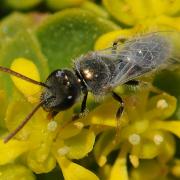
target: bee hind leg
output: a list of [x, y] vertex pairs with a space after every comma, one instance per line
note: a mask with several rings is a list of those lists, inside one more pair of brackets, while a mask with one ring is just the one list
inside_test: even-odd
[[120, 127], [120, 119], [123, 113], [124, 109], [124, 103], [122, 99], [117, 93], [113, 92], [112, 93], [112, 97], [117, 101], [120, 103], [120, 107], [118, 109], [116, 113], [117, 126], [116, 131], [116, 140], [118, 140], [118, 135], [117, 137]]

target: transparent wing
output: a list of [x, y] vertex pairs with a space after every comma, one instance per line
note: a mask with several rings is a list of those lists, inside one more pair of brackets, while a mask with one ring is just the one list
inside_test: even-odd
[[172, 39], [168, 38], [170, 37], [161, 33], [157, 32], [158, 33], [151, 33], [139, 36], [131, 39], [127, 41], [122, 45], [122, 44], [117, 45], [116, 47], [108, 48], [104, 50], [100, 51], [97, 51], [97, 56], [104, 60], [108, 60], [112, 62], [114, 66], [111, 79], [108, 85], [106, 86], [114, 87], [118, 85], [122, 84], [128, 81], [158, 68], [162, 66], [162, 67], [168, 64], [167, 60], [171, 58], [172, 54]]
[[[112, 88], [122, 84], [128, 81], [144, 74], [152, 70], [152, 67], [148, 66], [149, 67], [143, 67], [140, 65], [134, 62], [133, 60], [129, 59], [129, 55], [127, 55], [131, 52], [125, 51], [127, 52], [122, 52], [119, 54], [102, 54], [100, 53], [98, 56], [102, 58], [104, 60], [108, 60], [112, 61], [114, 68], [111, 75], [112, 75], [110, 80], [109, 84], [107, 84], [108, 87], [112, 87]], [[106, 53], [111, 50], [114, 51], [112, 48], [108, 48], [110, 49], [106, 49], [103, 53], [106, 51]]]

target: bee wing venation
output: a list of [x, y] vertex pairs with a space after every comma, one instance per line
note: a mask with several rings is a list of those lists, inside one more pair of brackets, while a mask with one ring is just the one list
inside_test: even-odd
[[112, 72], [112, 77], [108, 85], [109, 86], [114, 87], [124, 83], [128, 81], [158, 68], [162, 66], [163, 67], [168, 64], [167, 61], [171, 56], [172, 54], [172, 46], [171, 41], [167, 38], [168, 37], [160, 34], [162, 33], [150, 33], [152, 34], [147, 34], [133, 38], [125, 42], [123, 45], [121, 44], [116, 47], [108, 48], [104, 50], [100, 51], [97, 52], [98, 56], [104, 59], [112, 61], [115, 67], [113, 74]]

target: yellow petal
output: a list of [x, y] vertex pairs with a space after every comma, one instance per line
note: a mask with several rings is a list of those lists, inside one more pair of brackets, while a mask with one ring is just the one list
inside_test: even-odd
[[178, 12], [180, 9], [180, 1], [178, 0], [157, 0], [159, 1], [155, 0], [149, 0], [149, 4], [151, 4], [151, 11], [153, 11], [154, 15], [158, 16], [162, 14], [174, 15], [174, 14], [178, 13]]
[[120, 0], [113, 0], [113, 2], [112, 4], [112, 0], [103, 0], [103, 4], [110, 14], [114, 17], [119, 21], [129, 25], [131, 25], [135, 24], [136, 20], [136, 19], [133, 14], [132, 9], [132, 8], [128, 2], [127, 1], [127, 0], [124, 1]]
[[96, 41], [94, 49], [97, 50], [99, 50], [107, 48], [112, 47], [114, 41], [118, 40], [116, 39], [124, 38], [122, 39], [126, 38], [124, 39], [131, 37], [136, 31], [135, 29], [132, 29], [128, 30], [118, 30], [114, 31], [104, 34], [98, 38], [98, 40]]
[[158, 158], [160, 161], [160, 162], [165, 164], [166, 163], [172, 159], [175, 153], [176, 149], [176, 145], [174, 136], [170, 133], [166, 133], [168, 132], [164, 133], [164, 143], [163, 141], [161, 148], [160, 146]]
[[140, 153], [139, 154], [139, 158], [142, 159], [151, 159], [155, 158], [158, 154], [159, 150], [158, 152], [159, 149], [158, 146], [153, 143], [154, 142], [147, 141], [147, 142], [142, 144]]
[[69, 152], [68, 152], [67, 156], [72, 159], [78, 159], [82, 158], [88, 154], [92, 149], [95, 141], [95, 135], [93, 131], [85, 129], [83, 129], [79, 134], [68, 139], [64, 140], [64, 144], [69, 148]]
[[4, 143], [2, 139], [0, 142], [0, 165], [6, 164], [11, 162], [17, 158], [19, 156], [25, 152], [29, 149], [29, 143], [27, 142], [21, 142], [16, 140], [12, 140], [5, 144]]
[[[110, 100], [104, 103], [103, 103], [99, 106], [90, 112], [87, 117], [81, 119], [80, 122], [83, 122], [83, 124], [88, 125], [86, 124], [103, 125], [113, 127], [117, 127], [117, 121], [115, 116], [116, 114], [117, 109], [119, 105], [117, 102], [111, 99]], [[121, 126], [127, 125], [128, 121], [128, 118], [126, 113], [125, 112], [121, 118], [120, 122]], [[109, 112], [109, 107], [112, 110], [110, 111]], [[107, 113], [104, 113], [105, 112]]]
[[139, 165], [139, 160], [138, 156], [134, 155], [129, 155], [129, 159], [131, 163], [133, 166], [133, 167], [137, 168]]
[[169, 131], [174, 134], [180, 138], [180, 121], [155, 121], [152, 125], [152, 127], [150, 128], [156, 129], [160, 129], [164, 130]]
[[127, 171], [126, 158], [118, 158], [115, 163], [113, 167], [112, 168], [112, 169], [109, 180], [119, 180], [117, 179], [122, 180], [128, 180], [128, 175]]
[[175, 177], [180, 178], [180, 160], [179, 159], [175, 159], [173, 165], [172, 170], [171, 168], [171, 172]]
[[154, 160], [141, 161], [141, 162], [138, 168], [132, 168], [132, 170], [130, 172], [130, 179], [133, 180], [150, 180], [167, 179], [167, 175], [166, 177], [168, 171], [167, 166], [167, 164], [161, 163], [157, 160], [153, 159]]
[[73, 122], [69, 124], [67, 125], [69, 126], [65, 126], [67, 127], [61, 129], [59, 133], [59, 137], [62, 139], [67, 139], [72, 137], [80, 133], [83, 127], [83, 123], [79, 122]]
[[[18, 58], [14, 60], [11, 66], [11, 69], [19, 73], [37, 81], [40, 81], [40, 78], [39, 73], [37, 68], [33, 62], [27, 59], [23, 58]], [[40, 92], [41, 87], [37, 85], [31, 83], [23, 80], [14, 76], [11, 76], [12, 79], [16, 87], [27, 97], [29, 97]]]
[[106, 180], [104, 179], [108, 179], [111, 169], [111, 165], [109, 164], [105, 164], [104, 166], [99, 169], [99, 172], [101, 179]]
[[171, 17], [164, 15], [160, 15], [162, 16], [158, 16], [152, 20], [151, 18], [146, 20], [147, 21], [144, 21], [142, 25], [145, 28], [149, 28], [150, 26], [150, 30], [151, 29], [155, 28], [155, 30], [180, 30], [180, 17]]
[[150, 119], [153, 119], [155, 117], [163, 119], [167, 118], [173, 114], [176, 109], [176, 103], [177, 101], [175, 97], [165, 93], [159, 95], [157, 95], [151, 98], [150, 99], [148, 103], [148, 110], [150, 111], [148, 111], [146, 116]]
[[163, 25], [168, 27], [168, 26], [174, 29], [179, 30], [180, 30], [180, 17], [172, 17], [164, 16], [160, 16], [155, 20], [155, 24], [156, 23], [160, 25]]
[[75, 163], [74, 163], [62, 156], [56, 155], [57, 160], [62, 170], [63, 174], [65, 180], [99, 180], [99, 178], [93, 173], [87, 169]]
[[107, 131], [103, 133], [97, 141], [94, 148], [94, 155], [97, 162], [100, 167], [104, 166], [107, 160], [107, 158], [108, 154], [112, 152], [113, 149], [114, 151], [116, 144], [112, 142], [116, 141], [115, 140], [115, 131]]
[[165, 15], [173, 15], [173, 16], [177, 15], [180, 9], [180, 4], [179, 0], [153, 0], [145, 0], [147, 1], [141, 0], [114, 0], [112, 4], [112, 0], [103, 0], [103, 3], [105, 7], [113, 17], [117, 19], [119, 21], [128, 25], [134, 25], [140, 23], [144, 24], [142, 23], [147, 19], [151, 19], [151, 21], [154, 21], [154, 18], [164, 14]]
[[[151, 145], [152, 146], [152, 152], [149, 152], [150, 156], [152, 154], [153, 156], [153, 150], [155, 154], [157, 150], [158, 152], [158, 161], [159, 159], [161, 163], [163, 162], [165, 163], [169, 161], [174, 156], [175, 150], [175, 141], [174, 137], [171, 132], [170, 134], [169, 132], [155, 129], [151, 129], [143, 135], [147, 138], [145, 142], [148, 142], [150, 140], [151, 144], [153, 141], [153, 143], [157, 148], [157, 149]], [[148, 147], [146, 148], [148, 153], [151, 147], [150, 146], [148, 151], [148, 149], [147, 149]]]
[[128, 179], [127, 163], [126, 152], [125, 154], [123, 153], [119, 155], [119, 156], [116, 160], [113, 166], [112, 167], [112, 168], [109, 179], [107, 180], [128, 180], [129, 178]]

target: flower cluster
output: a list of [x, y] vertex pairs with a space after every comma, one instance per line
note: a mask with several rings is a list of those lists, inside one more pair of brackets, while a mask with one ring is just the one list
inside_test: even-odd
[[[109, 96], [101, 102], [95, 102], [92, 95], [88, 100], [89, 113], [77, 120], [72, 121], [73, 114], [80, 109], [80, 102], [67, 111], [60, 112], [54, 119], [49, 120], [45, 111], [40, 108], [22, 130], [12, 139], [4, 145], [3, 138], [15, 129], [38, 102], [41, 91], [40, 87], [17, 78], [3, 74], [0, 75], [0, 107], [0, 180], [8, 179], [12, 180], [23, 179], [31, 180], [43, 178], [42, 174], [53, 176], [60, 178], [62, 173], [65, 180], [78, 180], [83, 179], [96, 180], [100, 179], [107, 180], [122, 180], [164, 179], [180, 178], [180, 161], [177, 151], [180, 135], [180, 75], [177, 68], [173, 72], [169, 71], [161, 73], [157, 76], [141, 78], [149, 83], [142, 84], [136, 89], [122, 85], [114, 90], [122, 95], [125, 104], [125, 110], [120, 120], [120, 125], [117, 129], [116, 112], [119, 104]], [[115, 40], [120, 37], [127, 38], [146, 31], [180, 31], [180, 2], [176, 0], [146, 0], [125, 1], [119, 0], [103, 0], [101, 4], [85, 0], [71, 0], [65, 1], [47, 0], [46, 4], [51, 10], [58, 11], [52, 15], [33, 13], [22, 14], [14, 13], [3, 19], [0, 25], [0, 64], [38, 81], [44, 81], [51, 71], [58, 68], [71, 67], [72, 59], [91, 50], [98, 50], [110, 47]], [[6, 5], [15, 9], [26, 9], [35, 7], [42, 1], [38, 0], [28, 0], [20, 5], [15, 1], [7, 0]], [[177, 36], [173, 40], [176, 49], [180, 48]], [[166, 82], [172, 83], [171, 87]]]

